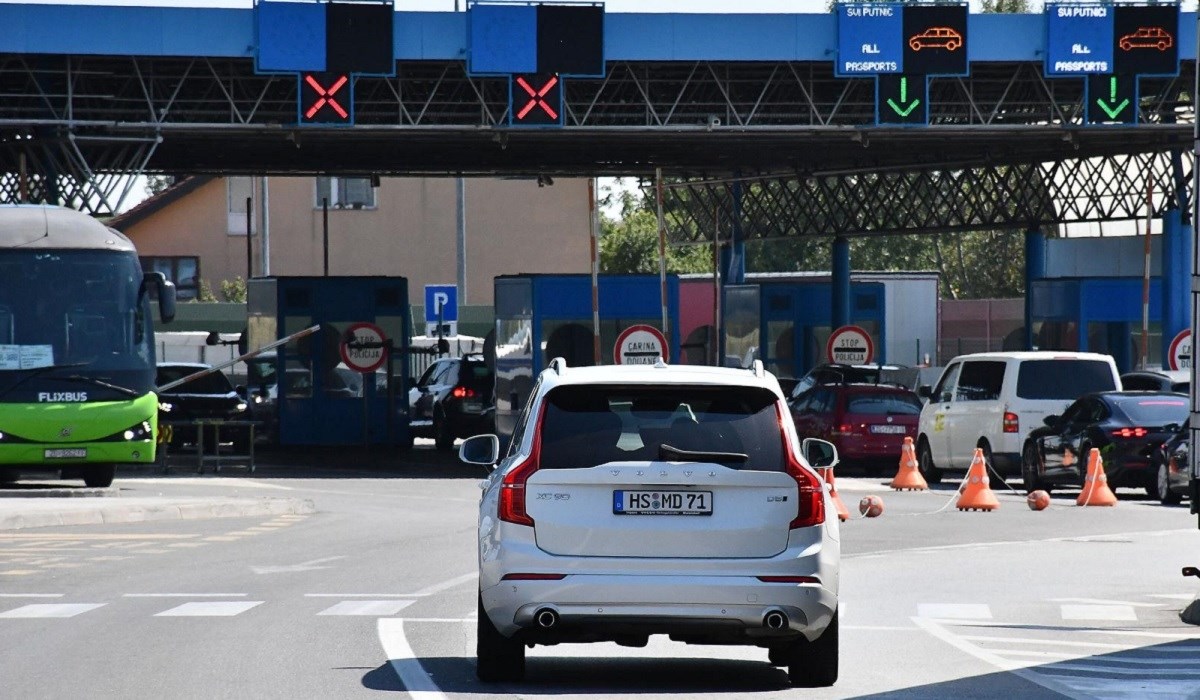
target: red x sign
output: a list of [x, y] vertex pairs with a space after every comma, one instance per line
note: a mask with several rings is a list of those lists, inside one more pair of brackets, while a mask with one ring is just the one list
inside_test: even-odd
[[562, 125], [562, 82], [558, 75], [552, 74], [522, 75], [513, 75], [513, 85], [511, 96], [512, 124], [545, 125]]
[[[339, 100], [349, 105], [352, 100], [352, 91], [350, 77], [344, 74], [308, 73], [301, 75], [300, 114], [302, 123], [325, 123], [348, 124], [352, 122], [349, 110]], [[340, 98], [337, 94], [347, 87]]]

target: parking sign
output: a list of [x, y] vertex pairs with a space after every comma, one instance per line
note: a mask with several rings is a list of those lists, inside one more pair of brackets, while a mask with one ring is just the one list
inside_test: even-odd
[[[444, 323], [457, 322], [458, 318], [457, 299], [457, 287], [453, 285], [426, 285], [424, 299], [425, 319], [426, 323], [436, 323], [440, 321]], [[439, 308], [442, 312], [439, 319]]]

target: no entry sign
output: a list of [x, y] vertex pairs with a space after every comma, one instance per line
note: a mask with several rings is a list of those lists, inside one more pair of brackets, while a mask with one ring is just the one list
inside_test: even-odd
[[386, 337], [379, 327], [369, 323], [356, 323], [349, 326], [340, 345], [340, 353], [342, 360], [350, 369], [362, 373], [372, 373], [386, 362]]
[[852, 326], [843, 326], [832, 333], [827, 344], [827, 358], [829, 362], [841, 364], [864, 364], [872, 362], [874, 358], [873, 343], [869, 334], [862, 327]]
[[662, 332], [653, 326], [645, 325], [634, 325], [621, 332], [614, 346], [614, 360], [617, 365], [653, 365], [659, 357], [668, 360], [667, 342]]
[[1170, 370], [1177, 370], [1190, 369], [1192, 362], [1192, 339], [1190, 330], [1183, 330], [1177, 334], [1170, 344], [1168, 356], [1169, 366]]

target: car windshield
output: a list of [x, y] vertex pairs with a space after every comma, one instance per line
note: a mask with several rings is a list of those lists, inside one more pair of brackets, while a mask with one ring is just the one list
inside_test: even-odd
[[754, 387], [583, 385], [559, 387], [548, 393], [541, 428], [541, 468], [587, 468], [613, 461], [659, 461], [662, 444], [688, 452], [707, 453], [710, 457], [697, 457], [695, 461], [716, 462], [737, 470], [783, 471], [782, 442], [774, 392]]
[[[234, 390], [232, 385], [227, 377], [220, 372], [213, 372], [170, 389], [167, 393], [178, 394], [226, 394]], [[157, 383], [160, 387], [200, 371], [205, 368], [190, 366], [174, 366], [170, 367], [158, 367]]]
[[1020, 363], [1017, 386], [1017, 396], [1024, 399], [1037, 400], [1073, 400], [1084, 394], [1095, 392], [1110, 391], [1117, 389], [1110, 364], [1101, 360], [1067, 359], [1048, 359], [1044, 360], [1027, 360]]
[[875, 415], [919, 415], [922, 407], [920, 401], [914, 394], [898, 393], [852, 394], [848, 396], [846, 412], [852, 414]]
[[1168, 395], [1133, 397], [1117, 399], [1115, 402], [1128, 417], [1133, 424], [1156, 426], [1172, 424], [1180, 425], [1187, 420], [1189, 413], [1188, 400], [1182, 397], [1172, 397]]

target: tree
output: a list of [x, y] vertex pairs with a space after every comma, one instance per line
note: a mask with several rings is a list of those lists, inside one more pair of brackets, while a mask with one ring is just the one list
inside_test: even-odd
[[159, 194], [174, 185], [177, 179], [174, 175], [147, 175], [145, 188], [147, 195], [152, 196]]
[[[607, 273], [657, 273], [659, 269], [657, 215], [653, 205], [641, 193], [626, 189], [611, 189], [602, 193], [601, 202], [599, 255], [601, 271]], [[710, 249], [698, 246], [675, 246], [667, 244], [667, 271], [673, 273], [710, 273], [713, 269]], [[619, 218], [615, 218], [603, 212], [619, 202], [620, 206]]]

